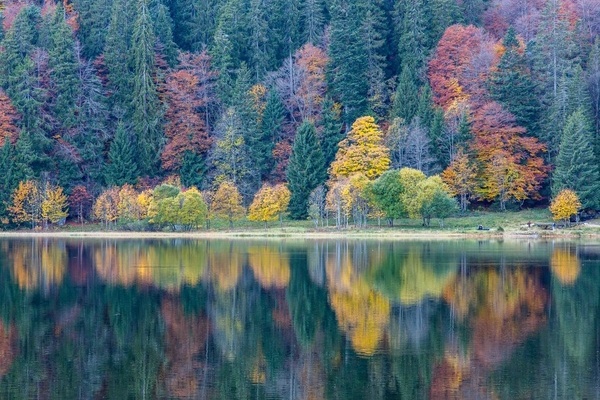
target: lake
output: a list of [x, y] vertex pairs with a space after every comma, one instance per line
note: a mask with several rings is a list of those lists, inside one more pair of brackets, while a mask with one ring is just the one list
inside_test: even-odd
[[600, 244], [566, 242], [471, 240], [444, 242], [277, 240], [132, 240], [23, 238], [0, 240], [0, 399], [491, 399], [600, 399]]

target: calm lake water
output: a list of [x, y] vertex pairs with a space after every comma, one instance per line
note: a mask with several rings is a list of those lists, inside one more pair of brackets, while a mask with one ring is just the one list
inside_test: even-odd
[[105, 240], [0, 239], [0, 399], [8, 399], [406, 399], [600, 399], [600, 245], [534, 241], [508, 242], [482, 241], [422, 242], [314, 241]]

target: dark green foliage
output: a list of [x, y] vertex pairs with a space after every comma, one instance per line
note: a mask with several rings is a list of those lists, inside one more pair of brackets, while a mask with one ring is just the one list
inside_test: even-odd
[[57, 7], [50, 29], [51, 37], [49, 56], [50, 77], [54, 88], [52, 109], [56, 119], [62, 129], [68, 129], [74, 126], [76, 121], [76, 104], [79, 94], [78, 66], [75, 54], [73, 32], [65, 20], [63, 7], [61, 5]]
[[194, 186], [201, 189], [206, 171], [206, 164], [201, 155], [193, 152], [187, 151], [183, 157], [181, 168], [179, 173], [182, 185], [186, 187], [190, 187]]
[[291, 198], [288, 208], [290, 215], [293, 219], [306, 219], [308, 216], [308, 202], [310, 194], [326, 177], [326, 173], [323, 154], [320, 147], [317, 139], [316, 130], [313, 124], [305, 121], [299, 128], [294, 141], [287, 171], [288, 186], [291, 193]]
[[383, 173], [380, 177], [370, 184], [368, 190], [369, 194], [377, 208], [381, 210], [385, 215], [390, 226], [393, 226], [393, 220], [405, 216], [406, 212], [403, 204], [400, 200], [400, 197], [404, 190], [399, 174], [397, 170], [390, 170]]
[[7, 208], [10, 204], [11, 200], [11, 195], [18, 184], [16, 180], [14, 167], [17, 167], [14, 162], [13, 157], [13, 147], [8, 140], [6, 140], [0, 151], [0, 170], [2, 173], [0, 176], [0, 220], [4, 219], [8, 217]]
[[575, 112], [569, 117], [565, 126], [556, 162], [556, 168], [553, 175], [552, 193], [555, 197], [562, 189], [570, 189], [576, 192], [584, 209], [593, 209], [599, 207], [600, 195], [600, 178], [597, 159], [590, 143], [592, 129], [589, 121], [581, 109]]
[[34, 152], [34, 147], [32, 143], [31, 136], [28, 131], [22, 130], [15, 145], [14, 156], [14, 178], [16, 182], [24, 181], [36, 177], [39, 172], [47, 161], [45, 157], [41, 158], [39, 153]]
[[329, 50], [330, 63], [328, 70], [328, 78], [333, 92], [343, 105], [342, 114], [343, 120], [348, 127], [359, 117], [364, 115], [367, 110], [367, 101], [369, 88], [367, 78], [367, 68], [368, 64], [367, 53], [361, 33], [361, 26], [362, 16], [354, 1], [346, 0], [333, 0], [330, 12], [332, 17], [331, 24], [331, 36]]
[[105, 176], [107, 184], [112, 185], [120, 186], [126, 183], [133, 183], [137, 180], [138, 174], [136, 159], [140, 156], [136, 151], [131, 135], [127, 130], [122, 122], [119, 122], [116, 131], [115, 136], [111, 144], [108, 156], [108, 164], [106, 165]]
[[285, 110], [277, 92], [271, 90], [268, 95], [261, 122], [256, 131], [254, 136], [250, 136], [248, 139], [249, 150], [256, 168], [260, 173], [262, 181], [266, 179], [274, 166], [273, 152], [274, 144], [282, 136], [282, 127], [285, 117]]
[[421, 214], [428, 227], [429, 226], [431, 218], [438, 218], [440, 221], [440, 225], [443, 226], [443, 221], [458, 211], [459, 207], [456, 199], [444, 191], [442, 190], [437, 190], [429, 200], [424, 202], [421, 207]]
[[510, 28], [504, 39], [503, 44], [506, 49], [500, 60], [499, 64], [496, 70], [490, 77], [490, 93], [494, 99], [502, 104], [510, 112], [515, 116], [517, 124], [526, 128], [529, 134], [537, 135], [539, 130], [538, 123], [539, 119], [540, 105], [536, 97], [535, 85], [531, 77], [524, 53], [516, 36], [514, 29]]
[[322, 107], [322, 117], [320, 129], [320, 140], [326, 167], [329, 167], [335, 158], [338, 148], [338, 144], [343, 138], [342, 126], [339, 115], [334, 108], [334, 103], [330, 99], [326, 98]]
[[73, 0], [73, 4], [79, 16], [78, 20], [79, 26], [79, 33], [78, 37], [83, 47], [83, 54], [87, 57], [92, 59], [101, 54], [104, 48], [107, 32], [107, 27], [109, 26], [111, 18], [111, 8], [112, 0], [96, 0], [92, 1], [86, 0]]
[[399, 117], [403, 119], [408, 126], [413, 118], [418, 112], [420, 103], [419, 100], [419, 93], [414, 70], [409, 68], [403, 68], [397, 87], [395, 92], [391, 118]]
[[134, 76], [132, 110], [132, 126], [136, 136], [138, 171], [142, 176], [152, 176], [158, 169], [160, 153], [163, 142], [163, 137], [160, 122], [162, 112], [154, 80], [155, 65], [154, 50], [155, 37], [148, 7], [147, 0], [139, 0], [138, 15], [133, 31], [132, 42], [133, 66]]
[[169, 14], [168, 8], [164, 4], [159, 3], [156, 8], [156, 16], [154, 19], [154, 30], [159, 49], [164, 56], [169, 66], [174, 67], [177, 61], [177, 48], [175, 43], [173, 40], [173, 35], [172, 28], [173, 22]]

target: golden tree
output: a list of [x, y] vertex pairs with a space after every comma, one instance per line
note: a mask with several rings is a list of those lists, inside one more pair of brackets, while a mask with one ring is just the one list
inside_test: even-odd
[[352, 130], [348, 134], [347, 138], [340, 142], [338, 151], [335, 159], [331, 166], [330, 171], [332, 177], [337, 179], [350, 176], [357, 173], [361, 173], [370, 179], [375, 179], [388, 169], [391, 165], [389, 150], [383, 143], [383, 133], [377, 125], [373, 117], [368, 116], [357, 119], [352, 126]]
[[12, 194], [12, 204], [8, 209], [12, 217], [13, 222], [18, 224], [30, 222], [32, 228], [40, 221], [41, 215], [41, 208], [43, 197], [37, 182], [29, 180], [29, 181], [20, 182], [18, 186]]
[[42, 219], [51, 223], [56, 223], [67, 217], [68, 213], [67, 202], [67, 197], [63, 192], [62, 187], [47, 185], [46, 188], [44, 199], [41, 205], [41, 211]]
[[233, 221], [242, 218], [245, 212], [245, 210], [242, 204], [242, 198], [236, 186], [232, 181], [225, 181], [221, 182], [214, 195], [212, 200], [210, 213], [214, 216], [228, 220], [230, 229], [233, 228]]
[[445, 184], [448, 185], [449, 192], [454, 196], [458, 196], [460, 199], [460, 210], [464, 213], [467, 209], [468, 201], [468, 197], [473, 194], [477, 186], [477, 171], [475, 166], [470, 162], [466, 153], [461, 149], [459, 149], [450, 165], [442, 172], [441, 177]]
[[577, 195], [575, 192], [569, 189], [566, 189], [562, 191], [553, 199], [549, 208], [553, 216], [554, 220], [563, 220], [568, 226], [571, 216], [577, 214], [578, 210], [581, 208], [581, 204]]
[[421, 205], [418, 194], [419, 192], [419, 183], [426, 180], [426, 176], [422, 171], [410, 168], [402, 168], [399, 172], [400, 181], [404, 189], [399, 200], [404, 206], [409, 218], [419, 218]]
[[143, 211], [138, 200], [139, 193], [129, 184], [123, 185], [119, 191], [118, 212], [118, 218], [123, 221], [128, 221], [128, 222], [140, 220], [143, 213]]
[[276, 221], [278, 217], [286, 210], [289, 203], [290, 195], [289, 191], [285, 185], [278, 185], [274, 187], [268, 184], [264, 184], [256, 194], [251, 205], [250, 204], [248, 219], [252, 221], [257, 221], [264, 222], [266, 229], [268, 221]]
[[105, 224], [106, 228], [117, 220], [118, 215], [119, 193], [119, 188], [113, 187], [103, 192], [96, 200], [93, 207], [94, 217], [98, 220]]

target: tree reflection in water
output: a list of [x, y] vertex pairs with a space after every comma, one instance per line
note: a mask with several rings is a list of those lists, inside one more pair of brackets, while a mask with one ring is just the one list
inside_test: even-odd
[[0, 246], [0, 398], [108, 398], [113, 399], [279, 398], [310, 399], [333, 398], [580, 398], [596, 396], [600, 379], [598, 317], [600, 273], [596, 247], [577, 244], [478, 242], [255, 241], [3, 239]]

